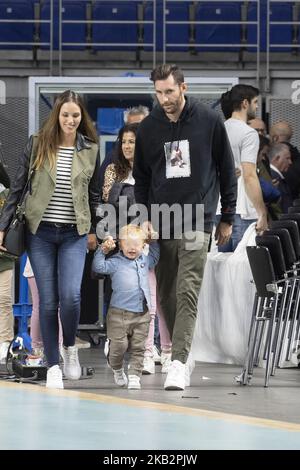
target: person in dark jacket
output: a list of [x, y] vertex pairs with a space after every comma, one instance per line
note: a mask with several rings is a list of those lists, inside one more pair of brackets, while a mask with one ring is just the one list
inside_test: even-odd
[[[12, 305], [12, 285], [13, 277], [14, 259], [6, 254], [5, 252], [0, 251], [0, 365], [5, 363], [10, 343], [14, 336], [14, 319]], [[10, 181], [6, 171], [0, 161], [0, 216], [3, 209], [9, 191]]]
[[0, 220], [0, 250], [4, 251], [3, 242], [5, 231], [9, 224], [28, 178], [28, 174], [33, 172], [30, 191], [26, 198], [25, 210], [27, 226], [27, 250], [38, 288], [40, 300], [40, 316], [41, 330], [48, 367], [46, 388], [63, 388], [62, 372], [59, 366], [58, 328], [58, 306], [60, 306], [60, 317], [63, 329], [63, 345], [61, 352], [64, 362], [64, 374], [66, 378], [75, 380], [80, 378], [81, 372], [75, 340], [80, 314], [80, 294], [87, 247], [87, 235], [91, 228], [91, 222], [96, 222], [96, 210], [100, 201], [99, 180], [100, 157], [99, 153], [98, 136], [81, 98], [71, 90], [67, 90], [58, 97], [47, 120], [37, 135], [31, 137], [19, 162], [17, 173]]
[[284, 143], [278, 143], [272, 145], [268, 155], [270, 163], [270, 171], [273, 182], [276, 183], [277, 181], [277, 187], [280, 192], [281, 196], [279, 203], [281, 209], [283, 213], [288, 213], [288, 209], [292, 206], [293, 198], [289, 187], [284, 175], [292, 164], [291, 153], [288, 145]]
[[9, 188], [10, 186], [10, 179], [3, 164], [0, 159], [0, 184], [2, 184], [5, 188]]
[[[154, 230], [159, 230], [161, 255], [157, 270], [158, 291], [161, 305], [172, 340], [172, 362], [164, 385], [165, 389], [183, 390], [189, 383], [193, 362], [189, 356], [197, 312], [197, 303], [220, 190], [221, 194], [221, 220], [217, 227], [215, 236], [218, 244], [227, 243], [231, 234], [231, 226], [235, 212], [237, 184], [232, 153], [225, 129], [221, 119], [216, 113], [193, 98], [185, 96], [187, 88], [182, 71], [176, 65], [161, 65], [152, 71], [150, 78], [154, 83], [158, 104], [139, 126], [136, 143], [133, 173], [135, 180], [135, 192], [136, 202], [148, 207], [148, 220], [153, 222]], [[170, 217], [165, 216], [162, 223], [156, 228], [157, 212], [166, 207], [178, 213]], [[171, 160], [174, 149], [181, 152], [181, 159], [184, 164], [172, 166]], [[202, 227], [199, 215], [199, 208], [203, 208]]]

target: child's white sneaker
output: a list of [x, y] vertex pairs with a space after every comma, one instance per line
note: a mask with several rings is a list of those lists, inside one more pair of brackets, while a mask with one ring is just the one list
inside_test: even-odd
[[77, 380], [80, 378], [81, 374], [81, 367], [79, 361], [78, 354], [78, 350], [76, 346], [71, 346], [67, 347], [63, 346], [61, 348], [61, 353], [63, 360], [63, 370], [65, 377], [71, 380]]
[[160, 364], [161, 362], [161, 356], [159, 351], [156, 345], [154, 345], [153, 348], [153, 357], [155, 364]]
[[162, 366], [161, 371], [163, 374], [167, 374], [168, 373], [171, 362], [171, 352], [163, 352], [162, 350], [161, 357], [161, 364]]
[[113, 370], [114, 378], [115, 383], [119, 386], [122, 387], [127, 386], [128, 382], [128, 380], [123, 368], [117, 370]]
[[140, 379], [141, 378], [136, 375], [128, 375], [128, 389], [141, 389]]
[[50, 367], [47, 372], [46, 384], [46, 388], [57, 389], [63, 389], [64, 387], [62, 377], [62, 372], [58, 365], [53, 365], [55, 366]]
[[145, 356], [144, 358], [143, 369], [142, 374], [147, 375], [151, 374], [155, 374], [155, 363], [153, 358], [149, 356]]

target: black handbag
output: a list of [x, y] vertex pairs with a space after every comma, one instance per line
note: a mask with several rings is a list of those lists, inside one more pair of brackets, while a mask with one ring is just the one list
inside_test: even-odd
[[8, 254], [18, 257], [22, 256], [25, 251], [25, 202], [27, 193], [30, 183], [32, 175], [34, 170], [31, 170], [30, 174], [26, 184], [23, 190], [21, 197], [11, 221], [7, 229], [6, 229], [4, 238], [3, 245], [6, 249]]

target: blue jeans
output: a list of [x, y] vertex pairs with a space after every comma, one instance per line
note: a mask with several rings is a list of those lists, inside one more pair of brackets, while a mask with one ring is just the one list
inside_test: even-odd
[[27, 250], [35, 277], [39, 293], [40, 305], [40, 318], [41, 332], [44, 344], [44, 350], [49, 367], [59, 364], [58, 331], [58, 306], [60, 306], [60, 316], [63, 332], [63, 344], [68, 347], [74, 345], [76, 333], [80, 317], [81, 285], [85, 261], [87, 244], [87, 235], [79, 236], [76, 227], [58, 227], [41, 223], [35, 235], [27, 231]]
[[[225, 244], [218, 247], [218, 251], [221, 252], [233, 252], [242, 238], [245, 232], [250, 225], [258, 219], [250, 219], [248, 220], [244, 219], [243, 220], [239, 214], [235, 214], [234, 218], [234, 222], [232, 228], [232, 234], [230, 239], [228, 243]], [[217, 222], [215, 223], [219, 223], [221, 216], [217, 216], [216, 218]]]

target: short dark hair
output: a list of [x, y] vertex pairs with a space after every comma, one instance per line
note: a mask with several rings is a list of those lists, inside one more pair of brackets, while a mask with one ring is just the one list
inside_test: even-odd
[[230, 118], [232, 113], [241, 109], [242, 102], [246, 99], [250, 103], [253, 99], [259, 95], [259, 89], [250, 85], [242, 84], [238, 84], [240, 85], [235, 85], [232, 89], [222, 94], [221, 99], [221, 107], [226, 120], [227, 119]]
[[178, 66], [174, 64], [170, 65], [166, 64], [162, 64], [153, 69], [150, 76], [150, 80], [154, 82], [154, 83], [158, 80], [166, 80], [171, 74], [173, 77], [175, 82], [178, 84], [184, 83], [184, 75], [182, 71]]
[[227, 91], [221, 95], [220, 103], [223, 114], [226, 120], [230, 118], [232, 114], [232, 105], [230, 99], [230, 91]]

